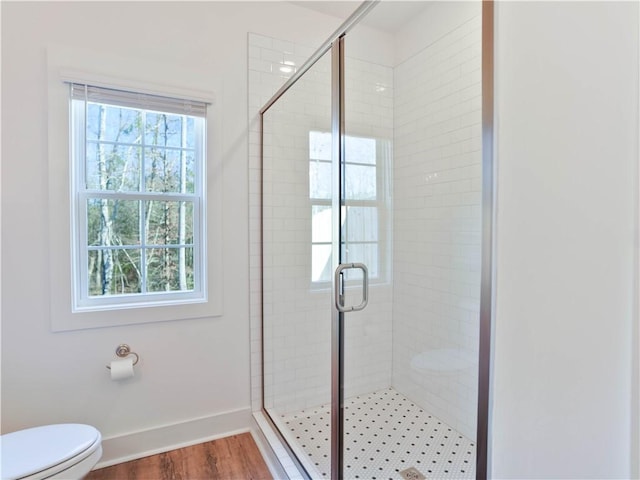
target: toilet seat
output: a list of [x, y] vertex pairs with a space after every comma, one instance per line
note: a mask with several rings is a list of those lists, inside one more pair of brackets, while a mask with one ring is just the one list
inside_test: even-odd
[[76, 465], [93, 456], [98, 456], [94, 463], [88, 468], [87, 472], [91, 469], [101, 454], [101, 436], [99, 431], [92, 426], [80, 424], [59, 424], [32, 428], [7, 434], [0, 437], [0, 444], [2, 472], [2, 480], [9, 479], [23, 479], [36, 480], [49, 478]]

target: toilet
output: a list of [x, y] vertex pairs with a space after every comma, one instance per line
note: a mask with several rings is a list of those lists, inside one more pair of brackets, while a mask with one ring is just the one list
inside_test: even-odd
[[96, 464], [102, 455], [101, 436], [100, 432], [92, 426], [81, 424], [56, 424], [26, 429], [10, 433], [0, 436], [0, 471], [2, 480], [16, 480], [20, 479], [31, 480], [53, 479], [78, 480], [86, 476]]

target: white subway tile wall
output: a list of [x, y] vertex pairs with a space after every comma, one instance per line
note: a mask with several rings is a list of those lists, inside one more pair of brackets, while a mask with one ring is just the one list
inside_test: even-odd
[[313, 288], [311, 271], [312, 223], [309, 193], [309, 131], [331, 129], [331, 111], [330, 56], [325, 56], [264, 114], [263, 129], [263, 311], [265, 407], [279, 412], [289, 412], [314, 405], [321, 399], [328, 399], [330, 385], [331, 352], [330, 290]]
[[395, 68], [394, 127], [394, 244], [393, 369], [392, 382], [395, 389], [469, 438], [475, 440], [476, 424], [481, 238], [481, 19], [478, 15]]
[[[248, 33], [248, 113], [249, 135], [249, 189], [250, 279], [251, 394], [252, 410], [259, 411], [262, 405], [262, 311], [261, 256], [262, 243], [261, 234], [261, 146], [259, 110], [290, 76], [293, 72], [282, 72], [279, 67], [284, 66], [285, 56], [299, 66], [314, 52], [311, 48], [289, 44], [270, 37]], [[266, 60], [275, 57], [278, 59], [271, 61]], [[285, 45], [290, 49], [283, 49]]]

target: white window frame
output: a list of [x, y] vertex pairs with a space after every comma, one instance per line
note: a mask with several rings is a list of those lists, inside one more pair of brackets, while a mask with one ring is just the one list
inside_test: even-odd
[[[49, 319], [52, 331], [59, 332], [192, 319], [212, 319], [223, 315], [223, 200], [224, 174], [221, 143], [222, 121], [213, 91], [222, 91], [222, 78], [211, 74], [208, 70], [193, 70], [167, 60], [157, 62], [146, 58], [107, 54], [89, 49], [50, 44], [47, 48], [47, 105], [42, 108], [47, 111], [48, 139], [48, 180], [49, 198], [47, 215], [49, 230]], [[73, 261], [71, 223], [70, 128], [69, 83], [79, 83], [161, 96], [188, 99], [207, 103], [206, 122], [206, 168], [208, 173], [204, 187], [206, 191], [206, 221], [207, 229], [205, 241], [207, 270], [205, 290], [207, 301], [149, 306], [144, 304], [118, 308], [107, 308], [96, 310], [73, 310]]]
[[[195, 129], [195, 190], [193, 194], [148, 192], [143, 188], [134, 192], [106, 191], [88, 189], [86, 185], [86, 123], [88, 103], [93, 101], [85, 94], [89, 87], [70, 84], [71, 122], [71, 183], [73, 191], [71, 204], [73, 259], [73, 312], [148, 306], [157, 306], [206, 301], [206, 244], [206, 192], [203, 186], [206, 175], [205, 131], [206, 127], [205, 117], [194, 117]], [[193, 203], [193, 214], [194, 289], [189, 291], [147, 292], [118, 295], [90, 296], [88, 281], [88, 258], [90, 250], [87, 239], [87, 201], [91, 198], [140, 201], [189, 201]], [[171, 103], [189, 103], [181, 99], [144, 95], [139, 92], [123, 92], [124, 100], [117, 98], [120, 90], [96, 89], [106, 97], [92, 102], [119, 107], [130, 107], [145, 114], [150, 112], [176, 114], [171, 110]], [[143, 231], [138, 249], [141, 255], [142, 285], [146, 291], [144, 260], [147, 247]], [[146, 103], [154, 102], [154, 110], [146, 108]], [[140, 147], [145, 151], [144, 135]], [[144, 182], [144, 167], [139, 174]], [[85, 90], [84, 98], [77, 93]], [[181, 245], [169, 245], [175, 249]]]

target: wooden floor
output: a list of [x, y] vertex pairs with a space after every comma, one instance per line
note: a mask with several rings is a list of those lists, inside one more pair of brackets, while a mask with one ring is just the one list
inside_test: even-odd
[[245, 433], [189, 447], [183, 448], [160, 454], [92, 471], [84, 480], [203, 480], [208, 479], [243, 480], [271, 480], [272, 477], [250, 433]]

